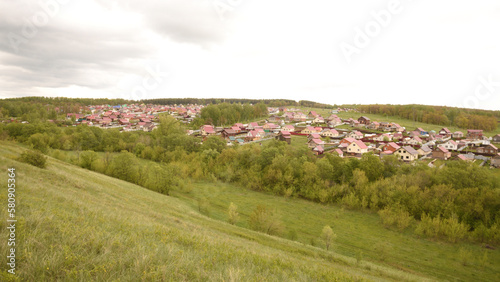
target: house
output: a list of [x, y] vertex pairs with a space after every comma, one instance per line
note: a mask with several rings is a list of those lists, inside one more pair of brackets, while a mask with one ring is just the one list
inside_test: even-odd
[[313, 150], [313, 152], [317, 155], [321, 155], [324, 153], [324, 149], [323, 146], [316, 146]]
[[500, 143], [500, 134], [498, 134], [492, 137], [492, 142], [496, 143]]
[[314, 118], [318, 116], [318, 115], [315, 111], [311, 111], [308, 113], [308, 117], [310, 118]]
[[393, 140], [400, 140], [404, 137], [402, 133], [394, 133], [393, 136]]
[[277, 122], [281, 120], [281, 117], [276, 115], [271, 115], [268, 120], [271, 122]]
[[467, 129], [467, 139], [476, 140], [481, 140], [483, 136], [483, 130], [473, 130], [469, 129], [468, 131]]
[[451, 137], [452, 136], [452, 132], [447, 128], [446, 127], [442, 128], [439, 132], [439, 134], [447, 137]]
[[317, 117], [312, 121], [315, 123], [325, 123], [325, 121], [323, 117], [319, 116]]
[[374, 130], [378, 130], [380, 126], [380, 123], [375, 121], [372, 122], [367, 125], [368, 130], [369, 129]]
[[281, 130], [279, 134], [275, 137], [280, 141], [284, 141], [288, 143], [289, 144], [291, 144], [291, 135], [289, 131]]
[[422, 140], [419, 136], [415, 136], [406, 142], [408, 143], [406, 144], [415, 145], [420, 145], [424, 142]]
[[200, 128], [200, 132], [202, 136], [213, 135], [217, 134], [213, 126], [209, 125], [204, 125]]
[[337, 130], [333, 129], [327, 129], [323, 130], [320, 134], [321, 136], [326, 137], [337, 137], [339, 136], [339, 132]]
[[236, 133], [240, 133], [241, 132], [241, 128], [238, 126], [235, 125], [230, 128], [236, 132]]
[[340, 118], [336, 117], [332, 119], [330, 119], [328, 120], [328, 124], [330, 127], [334, 127], [342, 124], [342, 120]]
[[227, 128], [222, 131], [222, 136], [225, 138], [233, 137], [237, 135], [237, 132], [231, 128]]
[[361, 127], [362, 125], [363, 124], [359, 123], [360, 122], [354, 119], [351, 119], [349, 122], [349, 124], [353, 127]]
[[256, 141], [261, 139], [264, 135], [264, 134], [256, 130], [253, 130], [248, 132], [246, 138], [244, 138], [248, 141]]
[[248, 130], [253, 130], [259, 126], [257, 122], [252, 122], [248, 124], [246, 128]]
[[315, 128], [311, 126], [307, 126], [304, 130], [301, 131], [302, 134], [305, 134], [318, 133]]
[[288, 125], [284, 125], [281, 129], [281, 130], [290, 132], [294, 132], [295, 131], [295, 127], [292, 127], [294, 126], [290, 124]]
[[317, 133], [311, 133], [308, 137], [308, 141], [312, 140], [313, 139], [321, 139], [321, 135]]
[[390, 123], [386, 122], [381, 122], [380, 125], [380, 129], [384, 131], [391, 131], [391, 127]]
[[351, 143], [355, 141], [355, 139], [353, 138], [345, 138], [340, 141], [339, 148], [347, 148]]
[[391, 126], [392, 127], [392, 131], [400, 132], [404, 132], [405, 130], [405, 128], [396, 123], [392, 123]]
[[452, 137], [456, 139], [461, 138], [465, 137], [464, 136], [464, 135], [461, 131], [457, 131], [453, 133]]
[[371, 122], [370, 118], [364, 116], [360, 116], [362, 117], [358, 118], [358, 122], [361, 124], [365, 125], [369, 125]]
[[391, 142], [383, 146], [382, 152], [383, 151], [389, 151], [393, 152], [397, 151], [400, 147], [400, 146], [393, 142]]
[[314, 148], [320, 146], [322, 146], [322, 148], [325, 144], [325, 142], [320, 139], [312, 139], [308, 141], [308, 147], [310, 148]]
[[474, 156], [472, 154], [472, 159], [470, 155], [466, 154], [459, 154], [457, 157], [458, 160], [467, 161], [472, 161], [474, 160]]
[[444, 143], [437, 145], [440, 146], [441, 146], [447, 149], [448, 150], [457, 150], [458, 148], [458, 143], [453, 140], [449, 140]]
[[362, 139], [364, 135], [359, 131], [354, 130], [354, 131], [350, 132], [345, 136], [347, 137], [357, 139]]
[[425, 130], [422, 128], [418, 128], [413, 131], [415, 131], [419, 133], [419, 135], [429, 135], [429, 132]]
[[368, 152], [368, 148], [365, 143], [360, 140], [355, 140], [348, 146], [347, 147], [347, 151], [348, 153], [357, 154], [363, 154]]
[[263, 125], [263, 128], [265, 132], [269, 132], [275, 130], [273, 129], [279, 128], [279, 126], [273, 123], [267, 123]]
[[498, 154], [492, 158], [491, 159], [491, 166], [498, 168], [500, 167], [500, 154]]
[[446, 148], [439, 146], [437, 146], [432, 152], [432, 157], [438, 159], [444, 160], [448, 160], [451, 156], [451, 152], [449, 152]]
[[492, 155], [497, 155], [498, 153], [498, 148], [496, 146], [489, 144], [491, 145], [488, 145], [483, 147], [479, 147], [477, 150], [478, 153], [482, 153]]
[[428, 157], [432, 155], [432, 149], [431, 149], [426, 145], [424, 145], [420, 147], [417, 151], [419, 155], [424, 157]]
[[380, 142], [387, 141], [391, 140], [392, 136], [386, 133], [382, 134], [381, 134], [375, 137], [373, 137], [373, 140], [376, 141]]
[[403, 146], [396, 151], [395, 154], [397, 154], [401, 160], [408, 161], [412, 161], [418, 159], [418, 153], [415, 149], [410, 146]]
[[335, 152], [339, 157], [343, 158], [344, 157], [344, 153], [340, 148], [339, 150], [338, 148], [334, 150], [334, 154]]

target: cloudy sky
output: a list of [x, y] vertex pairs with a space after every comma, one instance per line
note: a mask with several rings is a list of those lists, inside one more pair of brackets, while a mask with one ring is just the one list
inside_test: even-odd
[[137, 99], [164, 97], [219, 97], [304, 99], [333, 104], [358, 103], [424, 104], [458, 106], [500, 110], [500, 0], [461, 1], [453, 0], [362, 0], [348, 1], [314, 0], [307, 1], [287, 0], [260, 1], [252, 0], [176, 0], [154, 1], [125, 0], [117, 1], [95, 0], [0, 0], [0, 98], [27, 96], [99, 97]]

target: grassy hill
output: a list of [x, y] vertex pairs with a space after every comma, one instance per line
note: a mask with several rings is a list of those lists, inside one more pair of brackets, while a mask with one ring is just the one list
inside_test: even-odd
[[[336, 114], [336, 115], [343, 119], [354, 118], [352, 119], [357, 119], [361, 116], [365, 116], [370, 118], [371, 120], [381, 122], [394, 122], [406, 128], [412, 130], [418, 127], [421, 127], [427, 130], [433, 130], [438, 131], [445, 126], [439, 125], [431, 124], [420, 122], [415, 122], [411, 120], [398, 117], [394, 116], [387, 116], [379, 114], [374, 114], [354, 112], [340, 112]], [[306, 108], [302, 107], [303, 112], [307, 114], [311, 110], [315, 111], [319, 114], [326, 118], [331, 115], [331, 110], [326, 109], [314, 108]], [[451, 132], [460, 131], [466, 133], [468, 129], [459, 128], [455, 126], [446, 126]], [[485, 133], [488, 137], [493, 136], [500, 133], [500, 127], [497, 127], [497, 129], [490, 131], [486, 131]]]
[[[59, 280], [109, 281], [220, 280], [290, 281], [297, 280], [397, 280], [422, 280], [429, 275], [411, 273], [365, 261], [358, 262], [353, 258], [305, 244], [259, 233], [200, 214], [190, 200], [165, 196], [132, 184], [79, 168], [49, 157], [48, 169], [40, 169], [15, 160], [24, 149], [18, 145], [2, 141], [0, 145], [0, 169], [6, 173], [0, 173], [0, 183], [7, 183], [7, 168], [16, 167], [17, 201], [17, 263], [15, 276], [8, 274], [6, 263], [1, 264], [0, 280], [46, 281]], [[0, 238], [8, 238], [6, 223], [3, 219], [0, 224]], [[0, 244], [0, 252], [5, 259], [8, 252], [6, 242]], [[7, 193], [1, 192], [0, 202], [6, 204]], [[6, 209], [1, 207], [0, 218], [7, 219]], [[213, 213], [218, 217], [224, 217], [219, 213]], [[268, 196], [271, 200], [277, 197]]]

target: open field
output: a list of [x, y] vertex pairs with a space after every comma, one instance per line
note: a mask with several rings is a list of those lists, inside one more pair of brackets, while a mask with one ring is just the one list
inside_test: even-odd
[[[0, 273], [0, 281], [26, 280], [31, 281], [73, 280], [86, 281], [159, 281], [171, 280], [180, 281], [235, 280], [272, 281], [313, 280], [331, 281], [336, 280], [423, 280], [423, 276], [401, 271], [393, 267], [387, 267], [364, 261], [357, 263], [356, 259], [309, 245], [263, 234], [207, 217], [199, 213], [189, 200], [165, 196], [132, 184], [79, 168], [75, 166], [50, 158], [47, 169], [40, 169], [14, 160], [24, 150], [20, 146], [2, 141], [0, 148], [0, 169], [5, 172], [11, 167], [16, 167], [18, 224], [16, 229], [17, 251], [16, 277], [6, 273], [7, 267], [4, 263]], [[7, 238], [6, 222], [2, 220], [0, 234], [1, 238]], [[7, 242], [0, 244], [0, 251], [5, 259], [7, 252]], [[7, 183], [7, 173], [1, 173], [0, 178], [1, 183]], [[6, 209], [1, 208], [0, 215], [3, 219], [7, 218]], [[200, 188], [220, 187], [212, 184], [201, 184]], [[0, 193], [1, 203], [6, 203], [6, 193]], [[251, 195], [280, 199], [262, 194], [252, 193]], [[240, 203], [243, 214], [245, 207]], [[212, 214], [217, 218], [217, 211]]]
[[[294, 230], [297, 234], [296, 241], [306, 244], [311, 244], [312, 239], [317, 247], [324, 248], [324, 244], [319, 237], [322, 227], [329, 224], [338, 236], [333, 246], [333, 250], [339, 254], [354, 257], [361, 252], [364, 260], [382, 264], [429, 277], [433, 277], [443, 280], [495, 280], [498, 275], [497, 269], [500, 265], [500, 255], [498, 250], [493, 251], [485, 249], [478, 245], [466, 244], [451, 244], [420, 239], [409, 231], [402, 233], [384, 228], [380, 222], [379, 216], [370, 212], [348, 211], [336, 206], [327, 206], [300, 199], [279, 197], [243, 189], [230, 184], [216, 183], [193, 183], [193, 190], [188, 193], [174, 191], [174, 196], [184, 200], [195, 209], [199, 198], [206, 198], [210, 200], [209, 214], [212, 218], [223, 221], [227, 219], [227, 211], [230, 201], [237, 205], [240, 216], [239, 226], [248, 228], [248, 218], [254, 208], [260, 204], [264, 204], [277, 210], [287, 228], [284, 237], [289, 237], [288, 232]], [[472, 265], [463, 266], [459, 254], [461, 247], [471, 252]], [[481, 259], [486, 251], [489, 260], [488, 265], [481, 266]]]
[[[373, 114], [353, 112], [340, 112], [335, 114], [341, 118], [346, 119], [350, 118], [357, 119], [361, 116], [366, 116], [374, 121], [383, 122], [394, 122], [399, 124], [407, 129], [414, 129], [418, 127], [421, 127], [427, 130], [432, 130], [439, 131], [441, 128], [446, 127], [452, 132], [459, 131], [466, 133], [467, 129], [460, 128], [453, 126], [447, 126], [437, 125], [419, 122], [415, 122], [411, 120], [399, 118], [400, 117], [386, 116], [377, 114]], [[331, 110], [325, 109], [300, 107], [306, 115], [311, 110], [315, 111], [319, 114], [326, 118], [331, 115]], [[489, 137], [493, 136], [500, 133], [500, 127], [497, 127], [497, 129], [493, 131], [485, 132], [485, 134]]]

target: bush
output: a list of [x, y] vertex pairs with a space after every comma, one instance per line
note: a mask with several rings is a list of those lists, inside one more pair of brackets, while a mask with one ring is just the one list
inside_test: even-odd
[[252, 229], [272, 235], [281, 235], [285, 229], [283, 224], [275, 212], [262, 205], [258, 205], [255, 209], [250, 216], [249, 220], [249, 224]]
[[398, 205], [395, 207], [387, 207], [384, 209], [379, 211], [378, 213], [380, 216], [385, 227], [395, 226], [401, 231], [405, 229], [410, 225], [414, 218], [408, 212]]
[[26, 151], [21, 154], [20, 159], [21, 161], [40, 168], [45, 168], [46, 166], [47, 157], [44, 155], [39, 151], [34, 151], [28, 150], [30, 151]]

